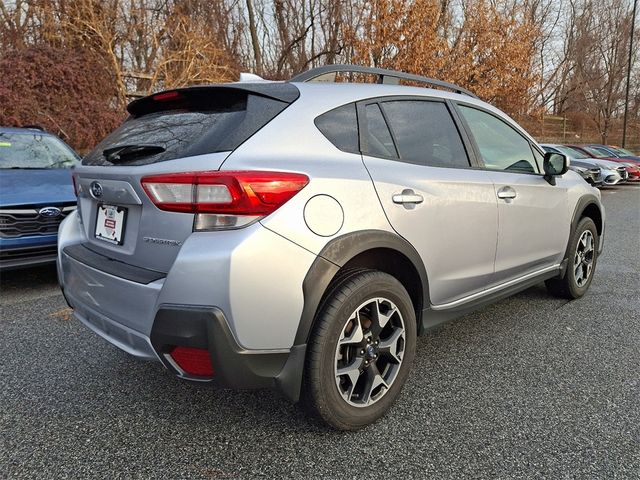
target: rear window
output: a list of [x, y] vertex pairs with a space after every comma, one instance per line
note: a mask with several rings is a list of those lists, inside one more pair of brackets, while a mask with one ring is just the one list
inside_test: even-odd
[[150, 96], [133, 103], [127, 108], [132, 114], [124, 123], [101, 142], [83, 161], [83, 165], [143, 165], [197, 155], [234, 150], [287, 107], [291, 102], [254, 94], [248, 90], [224, 87], [188, 89]]

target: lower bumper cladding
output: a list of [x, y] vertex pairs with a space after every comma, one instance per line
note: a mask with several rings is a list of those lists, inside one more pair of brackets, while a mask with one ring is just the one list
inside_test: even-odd
[[188, 380], [210, 383], [218, 388], [246, 389], [265, 388], [278, 390], [292, 401], [297, 401], [299, 397], [306, 345], [295, 346], [289, 351], [257, 351], [244, 349], [238, 345], [229, 328], [223, 312], [215, 307], [196, 307], [177, 305], [162, 305], [156, 314], [150, 338], [151, 344], [164, 365], [179, 377]]

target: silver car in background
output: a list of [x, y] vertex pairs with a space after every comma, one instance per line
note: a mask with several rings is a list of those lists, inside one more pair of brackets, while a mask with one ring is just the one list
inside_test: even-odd
[[599, 158], [588, 157], [580, 151], [567, 146], [552, 144], [541, 144], [545, 151], [565, 154], [569, 160], [571, 165], [600, 170], [601, 180], [602, 185], [607, 186], [613, 186], [627, 181], [628, 173], [623, 164]]
[[[112, 344], [137, 357], [158, 361], [179, 378], [223, 387], [276, 389], [293, 401], [302, 400], [309, 411], [337, 429], [353, 430], [374, 422], [386, 412], [399, 395], [414, 358], [417, 337], [429, 328], [544, 281], [552, 294], [573, 300], [587, 293], [604, 239], [605, 215], [599, 192], [569, 170], [565, 155], [545, 153], [526, 132], [505, 114], [456, 85], [400, 72], [341, 65], [313, 69], [286, 82], [257, 82], [179, 88], [136, 100], [128, 106], [129, 118], [92, 151], [75, 171], [79, 210], [64, 221], [59, 234], [58, 270], [63, 292], [77, 319]], [[332, 83], [336, 76], [351, 72], [377, 77], [378, 84]], [[401, 86], [401, 81], [423, 84], [433, 88]]]

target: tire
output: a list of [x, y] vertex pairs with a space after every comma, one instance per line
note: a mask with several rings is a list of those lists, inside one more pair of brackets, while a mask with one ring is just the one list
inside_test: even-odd
[[[562, 298], [575, 299], [582, 297], [587, 291], [592, 281], [596, 267], [598, 254], [597, 250], [598, 236], [596, 225], [590, 217], [584, 217], [579, 222], [569, 241], [567, 257], [568, 265], [564, 276], [547, 280], [545, 283], [548, 290], [552, 295]], [[586, 246], [584, 239], [591, 245]]]
[[334, 428], [340, 430], [356, 430], [374, 422], [384, 415], [397, 398], [408, 376], [415, 354], [417, 328], [414, 306], [406, 290], [395, 277], [379, 271], [356, 271], [340, 280], [330, 292], [318, 312], [307, 350], [302, 395], [302, 402], [309, 412]]

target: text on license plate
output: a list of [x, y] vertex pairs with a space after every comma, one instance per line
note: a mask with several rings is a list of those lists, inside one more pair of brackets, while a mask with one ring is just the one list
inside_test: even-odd
[[127, 209], [123, 207], [103, 204], [98, 206], [95, 234], [95, 238], [115, 244], [121, 245], [123, 242]]

